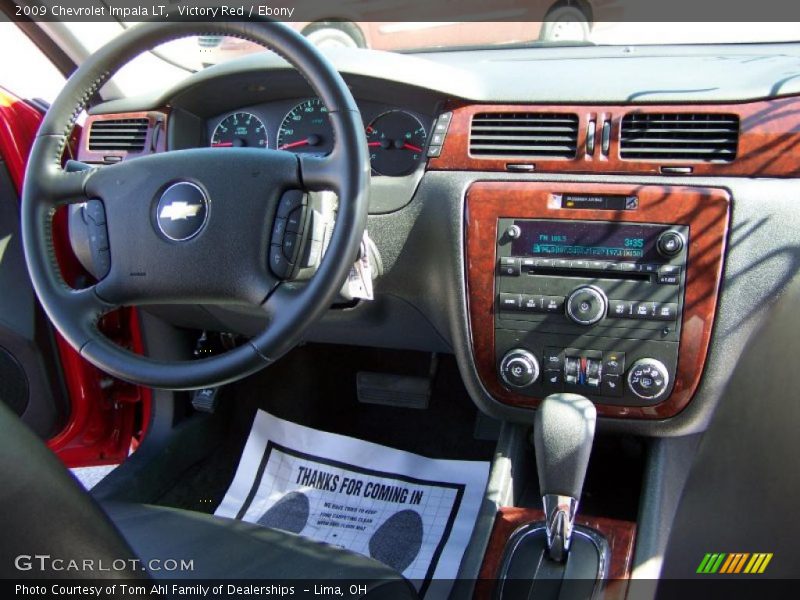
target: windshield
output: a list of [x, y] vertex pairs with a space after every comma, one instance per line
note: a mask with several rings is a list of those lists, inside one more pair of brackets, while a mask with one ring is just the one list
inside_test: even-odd
[[[793, 22], [699, 23], [629, 22], [595, 21], [577, 4], [564, 4], [548, 12], [546, 21], [410, 22], [330, 20], [286, 23], [321, 48], [363, 48], [394, 52], [438, 52], [467, 48], [485, 49], [515, 47], [547, 48], [581, 45], [638, 46], [658, 44], [687, 44], [785, 42], [799, 40], [800, 24]], [[191, 73], [222, 62], [265, 50], [259, 46], [236, 38], [206, 35], [177, 40], [139, 57], [118, 73], [112, 81], [120, 94], [133, 95], [165, 89]], [[64, 46], [79, 46], [85, 54], [93, 52], [134, 23], [112, 19], [88, 22], [41, 23]], [[21, 61], [6, 61], [1, 69], [6, 80], [30, 81], [30, 66]], [[8, 50], [7, 56], [13, 55], [16, 37], [0, 33], [0, 50]], [[0, 23], [4, 29], [17, 27], [12, 23]]]
[[[368, 48], [376, 50], [402, 52], [431, 52], [458, 49], [486, 49], [508, 47], [534, 47], [592, 45], [639, 45], [788, 42], [800, 39], [800, 23], [742, 23], [595, 22], [577, 8], [564, 5], [550, 14], [547, 21], [436, 22], [355, 22], [351, 21], [287, 22], [288, 26], [300, 32], [320, 48]], [[265, 50], [259, 46], [236, 38], [216, 36], [200, 36], [161, 47], [161, 54], [184, 68], [197, 70], [229, 59]]]

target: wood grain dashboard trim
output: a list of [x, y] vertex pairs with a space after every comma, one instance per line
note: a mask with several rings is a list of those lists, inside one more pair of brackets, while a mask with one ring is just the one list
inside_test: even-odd
[[[169, 114], [167, 109], [162, 111], [155, 111], [91, 115], [87, 118], [82, 131], [82, 138], [78, 146], [77, 160], [89, 163], [103, 163], [110, 162], [108, 158], [123, 160], [129, 157], [133, 158], [166, 151], [167, 147], [167, 129]], [[89, 141], [92, 123], [111, 120], [138, 119], [147, 118], [149, 121], [143, 150], [139, 152], [130, 152], [123, 150], [113, 150], [93, 151], [89, 149]]]
[[[690, 167], [692, 176], [797, 177], [800, 173], [800, 96], [736, 104], [684, 105], [454, 105], [447, 107], [453, 114], [439, 157], [429, 159], [427, 170], [508, 171], [508, 165], [533, 165], [536, 172], [661, 174], [663, 167]], [[689, 162], [685, 160], [629, 160], [620, 158], [620, 133], [622, 117], [630, 113], [724, 113], [740, 115], [740, 133], [737, 157], [731, 162]], [[471, 156], [469, 150], [469, 135], [473, 115], [484, 112], [514, 113], [519, 112], [571, 113], [579, 117], [577, 157], [568, 159]], [[611, 134], [608, 154], [604, 155], [601, 149], [602, 125], [608, 119], [611, 123]], [[587, 153], [587, 132], [590, 121], [596, 121], [594, 152]]]
[[[636, 524], [632, 522], [599, 517], [583, 516], [579, 513], [576, 522], [596, 530], [605, 536], [609, 544], [611, 556], [607, 580], [603, 597], [607, 599], [624, 599], [631, 571], [636, 530]], [[475, 599], [491, 598], [495, 585], [508, 540], [515, 531], [528, 524], [544, 520], [544, 513], [537, 509], [510, 507], [502, 507], [497, 514], [479, 575], [474, 596]]]
[[[637, 407], [596, 404], [600, 416], [651, 419], [673, 417], [688, 405], [699, 383], [707, 354], [716, 308], [729, 222], [730, 197], [726, 191], [716, 188], [614, 184], [576, 184], [537, 182], [476, 182], [467, 190], [465, 243], [467, 293], [473, 357], [479, 377], [487, 391], [499, 402], [518, 407], [534, 408], [541, 400], [514, 393], [501, 384], [495, 365], [495, 294], [497, 222], [500, 217], [518, 218], [594, 220], [686, 225], [690, 227], [683, 318], [675, 383], [671, 394], [662, 403], [646, 407]], [[548, 208], [548, 201], [551, 193], [604, 194], [638, 195], [639, 209], [618, 211]]]

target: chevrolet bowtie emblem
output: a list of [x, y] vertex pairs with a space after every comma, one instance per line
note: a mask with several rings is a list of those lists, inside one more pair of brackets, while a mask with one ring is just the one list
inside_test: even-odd
[[178, 220], [184, 220], [197, 215], [202, 206], [201, 204], [190, 204], [184, 201], [174, 201], [171, 203], [163, 207], [159, 215], [160, 219], [168, 218], [173, 221]]

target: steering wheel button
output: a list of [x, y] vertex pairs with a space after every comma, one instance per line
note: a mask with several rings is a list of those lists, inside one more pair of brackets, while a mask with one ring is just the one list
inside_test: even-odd
[[283, 253], [281, 245], [272, 245], [270, 248], [269, 259], [270, 267], [274, 274], [279, 277], [282, 278], [288, 277], [291, 269], [291, 265], [286, 259]]
[[104, 207], [101, 201], [96, 199], [94, 199], [87, 202], [84, 208], [84, 213], [87, 218], [98, 225], [102, 225], [106, 223], [106, 217]]
[[303, 222], [303, 207], [298, 207], [292, 211], [289, 215], [287, 219], [287, 224], [286, 229], [290, 232], [296, 233], [301, 231], [301, 226]]
[[299, 239], [297, 233], [288, 232], [284, 237], [282, 247], [284, 256], [289, 262], [293, 263], [296, 255]]
[[282, 244], [287, 225], [287, 219], [279, 218], [275, 220], [272, 232], [272, 244], [276, 244], [278, 245]]
[[280, 218], [286, 218], [296, 209], [304, 205], [305, 203], [305, 194], [300, 190], [293, 190], [287, 190], [282, 196], [278, 206], [277, 216]]

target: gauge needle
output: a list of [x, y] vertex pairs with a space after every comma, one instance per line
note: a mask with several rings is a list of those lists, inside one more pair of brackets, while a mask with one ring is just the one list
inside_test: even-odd
[[304, 146], [310, 144], [309, 138], [281, 145], [278, 149], [283, 150]]
[[369, 142], [368, 145], [368, 147], [379, 147], [382, 145], [381, 142]]
[[212, 147], [232, 147], [234, 143], [230, 142], [218, 142], [220, 143], [216, 143], [212, 144]]
[[419, 147], [408, 143], [407, 142], [403, 144], [402, 148], [405, 149], [411, 150], [415, 152], [421, 152], [422, 148]]

